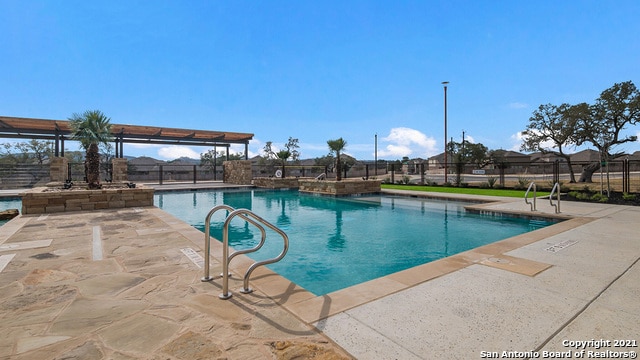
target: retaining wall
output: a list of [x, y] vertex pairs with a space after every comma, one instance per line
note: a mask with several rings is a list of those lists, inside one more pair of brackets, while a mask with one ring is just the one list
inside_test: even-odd
[[318, 193], [332, 195], [345, 195], [369, 193], [376, 193], [381, 191], [381, 180], [346, 180], [338, 181], [316, 180], [305, 180], [301, 179], [299, 182], [299, 191], [303, 192]]
[[73, 211], [83, 211], [105, 209], [134, 207], [153, 206], [154, 192], [152, 188], [138, 187], [134, 188], [109, 188], [93, 190], [75, 189], [66, 189], [42, 187], [32, 189], [23, 193], [22, 198], [22, 214], [32, 214], [53, 213]]
[[273, 189], [290, 188], [299, 188], [299, 178], [292, 177], [290, 178], [276, 178], [260, 177], [253, 179], [253, 183], [256, 187]]

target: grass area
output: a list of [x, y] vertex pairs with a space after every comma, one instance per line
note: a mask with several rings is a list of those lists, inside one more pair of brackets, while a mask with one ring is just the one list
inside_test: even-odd
[[[499, 189], [486, 189], [467, 187], [454, 187], [432, 186], [409, 185], [387, 184], [381, 184], [382, 189], [388, 189], [407, 190], [418, 191], [461, 194], [478, 195], [492, 196], [515, 197], [523, 198], [527, 190]], [[538, 191], [536, 196], [542, 196], [549, 195], [549, 191]]]

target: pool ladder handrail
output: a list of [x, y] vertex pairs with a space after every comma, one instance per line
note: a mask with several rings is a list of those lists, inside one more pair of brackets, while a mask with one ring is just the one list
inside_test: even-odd
[[[231, 275], [229, 271], [229, 263], [237, 255], [250, 253], [258, 250], [264, 245], [266, 238], [266, 233], [265, 229], [262, 225], [266, 226], [282, 236], [284, 244], [283, 250], [277, 257], [253, 263], [247, 270], [243, 278], [243, 289], [239, 291], [242, 293], [250, 293], [254, 290], [249, 287], [249, 279], [251, 274], [257, 267], [277, 262], [281, 260], [286, 254], [288, 250], [289, 244], [288, 236], [283, 231], [247, 209], [236, 209], [225, 204], [214, 207], [210, 211], [205, 218], [205, 253], [204, 276], [200, 281], [210, 281], [214, 279], [210, 276], [210, 221], [213, 214], [219, 210], [225, 210], [230, 211], [225, 220], [223, 227], [223, 256], [222, 267], [223, 291], [218, 297], [225, 300], [231, 298], [232, 296], [228, 289], [228, 280]], [[261, 241], [253, 248], [236, 251], [229, 255], [229, 249], [228, 228], [231, 220], [237, 216], [255, 226], [261, 231]]]
[[[553, 187], [550, 194], [549, 195], [549, 201], [551, 205], [555, 207], [555, 213], [558, 214], [560, 213], [560, 183], [556, 182]], [[557, 189], [557, 204], [553, 204], [553, 198], [554, 192], [555, 194]]]
[[[531, 207], [531, 211], [537, 211], [536, 207], [537, 189], [535, 182], [531, 182], [529, 185], [524, 197], [525, 203], [530, 205]], [[533, 201], [530, 203], [528, 200], [528, 195], [531, 189], [533, 189]]]

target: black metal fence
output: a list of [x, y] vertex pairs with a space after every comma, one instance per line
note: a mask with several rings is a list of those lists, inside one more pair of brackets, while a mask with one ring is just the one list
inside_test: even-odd
[[[407, 163], [378, 161], [346, 166], [342, 174], [343, 179], [355, 178], [378, 179], [393, 183], [435, 184], [442, 185], [446, 182], [466, 184], [473, 186], [485, 183], [494, 183], [509, 187], [517, 187], [532, 181], [542, 184], [560, 182], [568, 185], [571, 179], [568, 163], [559, 161], [541, 162], [509, 162], [501, 166], [491, 165], [482, 168], [469, 164], [459, 167], [455, 164], [449, 164], [446, 181], [443, 167], [426, 163]], [[601, 165], [593, 162], [572, 162], [575, 181], [579, 181], [584, 169], [595, 167], [590, 178], [592, 182], [578, 183], [572, 187], [588, 187], [595, 190], [608, 183], [613, 191], [628, 192], [640, 192], [640, 160], [626, 159], [618, 159]], [[132, 182], [161, 184], [175, 182], [184, 182], [221, 181], [225, 178], [222, 165], [213, 168], [197, 165], [164, 165], [129, 166], [127, 173], [128, 180]], [[0, 166], [0, 188], [6, 189], [17, 188], [29, 188], [43, 185], [50, 181], [48, 164], [8, 164]], [[312, 165], [286, 165], [284, 171], [286, 177], [303, 177], [314, 178], [323, 174], [328, 179], [336, 179], [336, 174], [332, 167]], [[272, 177], [283, 168], [279, 165], [261, 165], [253, 164], [252, 169], [252, 177]], [[69, 163], [68, 178], [77, 182], [84, 181], [84, 163]], [[112, 179], [110, 167], [105, 163], [101, 170], [101, 181], [108, 182]], [[459, 178], [456, 171], [457, 167], [461, 170]]]
[[[571, 170], [573, 170], [573, 179], [577, 182], [576, 186], [590, 187], [594, 190], [601, 186], [608, 183], [613, 191], [628, 192], [640, 192], [640, 160], [621, 159], [600, 164], [592, 162], [572, 162], [571, 167], [565, 162], [558, 161], [544, 162], [513, 162], [501, 164], [501, 166], [491, 165], [481, 168], [469, 164], [462, 166], [453, 163], [448, 167], [447, 180], [444, 180], [444, 167], [429, 167], [425, 164], [416, 164], [411, 167], [394, 165], [387, 181], [395, 183], [445, 184], [446, 182], [457, 185], [476, 185], [480, 183], [493, 183], [511, 187], [526, 186], [530, 181], [535, 181], [541, 184], [549, 183], [551, 187], [554, 183], [570, 184], [571, 179]], [[586, 179], [582, 178], [586, 170], [590, 170]]]
[[50, 177], [49, 164], [2, 164], [0, 167], [0, 189], [30, 188], [43, 185], [49, 182]]

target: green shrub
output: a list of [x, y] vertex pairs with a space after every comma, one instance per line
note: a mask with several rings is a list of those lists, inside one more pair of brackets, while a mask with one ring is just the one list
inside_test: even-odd
[[608, 201], [608, 197], [606, 195], [598, 193], [591, 195], [591, 200], [594, 201], [602, 203], [606, 203]]
[[524, 176], [520, 175], [522, 176], [518, 176], [518, 185], [517, 183], [514, 187], [519, 190], [526, 189], [531, 181], [530, 180], [528, 177]]
[[635, 201], [636, 199], [636, 194], [623, 193], [623, 199], [626, 201]]
[[487, 178], [487, 182], [488, 188], [494, 188], [495, 185], [497, 181], [497, 178], [492, 176], [490, 176]]

